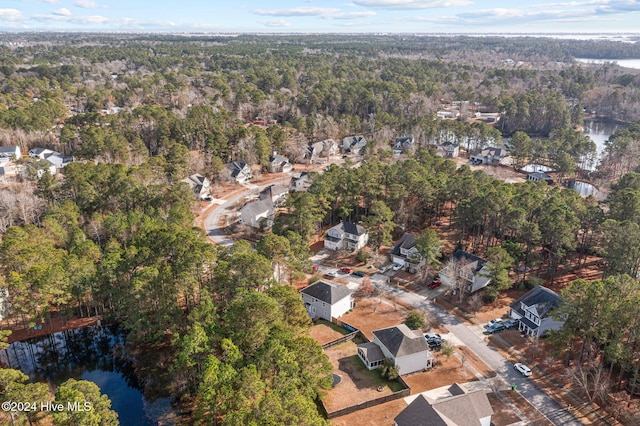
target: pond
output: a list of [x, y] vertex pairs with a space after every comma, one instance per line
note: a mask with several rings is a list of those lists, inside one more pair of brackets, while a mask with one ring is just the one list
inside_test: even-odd
[[605, 199], [604, 195], [593, 185], [589, 183], [580, 181], [570, 180], [572, 181], [567, 181], [563, 183], [565, 187], [572, 189], [582, 196], [588, 196], [590, 195], [599, 200]]
[[554, 171], [554, 169], [548, 166], [540, 164], [529, 164], [525, 166], [520, 170], [528, 173], [537, 172], [549, 172]]
[[636, 69], [640, 69], [640, 59], [609, 59], [605, 60], [601, 59], [579, 58], [576, 58], [576, 61], [583, 63], [603, 64], [606, 63], [615, 63], [621, 67]]
[[135, 374], [131, 356], [126, 352], [123, 331], [116, 327], [89, 326], [74, 330], [70, 330], [11, 344], [1, 359], [8, 367], [18, 369], [27, 374], [32, 382], [45, 382], [52, 386], [57, 386], [70, 378], [92, 381], [100, 387], [102, 393], [108, 395], [112, 403], [112, 409], [118, 413], [120, 425], [171, 425], [176, 423], [176, 416], [171, 404], [172, 399], [168, 397], [158, 398], [152, 401], [143, 395], [144, 384], [139, 382]]
[[605, 143], [614, 132], [619, 129], [625, 126], [611, 122], [591, 120], [584, 120], [583, 132], [596, 144], [599, 159], [601, 158], [605, 149]]

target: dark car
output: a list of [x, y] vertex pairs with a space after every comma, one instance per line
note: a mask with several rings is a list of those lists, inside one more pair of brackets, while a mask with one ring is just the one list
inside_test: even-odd
[[365, 273], [361, 271], [355, 271], [351, 273], [351, 275], [359, 277], [364, 277], [365, 275]]
[[506, 325], [502, 322], [498, 322], [488, 327], [487, 330], [488, 333], [491, 334], [497, 333], [503, 331], [507, 329]]
[[441, 281], [439, 280], [433, 280], [427, 287], [430, 289], [434, 289], [440, 286], [441, 285]]
[[503, 323], [507, 329], [512, 329], [518, 327], [518, 321], [514, 319], [510, 319], [503, 322]]

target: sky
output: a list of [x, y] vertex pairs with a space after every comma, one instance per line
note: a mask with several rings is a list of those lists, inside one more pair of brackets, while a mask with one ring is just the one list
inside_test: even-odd
[[0, 0], [0, 31], [58, 30], [65, 31], [145, 32], [179, 32], [340, 33], [547, 33], [583, 33], [640, 32], [640, 0], [510, 0], [233, 0]]

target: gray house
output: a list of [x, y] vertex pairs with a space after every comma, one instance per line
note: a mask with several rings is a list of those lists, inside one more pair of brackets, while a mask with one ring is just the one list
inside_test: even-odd
[[343, 315], [353, 308], [355, 303], [352, 295], [352, 291], [345, 285], [327, 282], [320, 280], [302, 289], [301, 293], [305, 308], [312, 319], [321, 318], [329, 321], [333, 318], [337, 318]]
[[539, 337], [549, 330], [558, 330], [563, 327], [564, 321], [553, 318], [548, 314], [560, 304], [561, 300], [560, 296], [552, 290], [542, 286], [537, 286], [521, 297], [512, 304], [510, 308], [510, 317], [519, 320], [519, 330], [528, 335]]
[[456, 281], [455, 277], [456, 273], [464, 282], [464, 288], [467, 293], [473, 293], [485, 287], [491, 282], [490, 278], [486, 276], [488, 274], [487, 265], [488, 261], [465, 251], [459, 249], [454, 252], [451, 260], [440, 272], [440, 278], [443, 284], [453, 287]]
[[409, 135], [396, 138], [393, 147], [393, 154], [398, 155], [404, 153], [413, 152], [415, 149], [415, 140], [412, 135]]
[[424, 260], [416, 248], [416, 235], [411, 233], [405, 233], [398, 242], [391, 252], [390, 255], [392, 262], [401, 266], [408, 271], [412, 273], [416, 273], [418, 269], [424, 262]]
[[196, 199], [201, 200], [210, 195], [210, 183], [209, 179], [199, 174], [194, 174], [180, 181], [186, 183], [191, 189]]
[[491, 418], [494, 413], [486, 393], [482, 390], [466, 393], [458, 386], [454, 384], [449, 391], [451, 396], [435, 399], [429, 398], [420, 393], [394, 420], [396, 426], [491, 426]]
[[232, 179], [239, 183], [243, 183], [252, 178], [250, 166], [243, 161], [233, 161], [225, 164], [225, 167], [229, 172]]
[[288, 158], [278, 154], [274, 151], [269, 158], [269, 171], [272, 173], [288, 173], [292, 171], [293, 167]]
[[532, 172], [527, 175], [527, 180], [534, 181], [534, 182], [543, 181], [547, 182], [548, 186], [553, 184], [553, 179], [547, 174], [543, 172], [537, 171], [536, 172]]
[[350, 136], [343, 138], [343, 149], [352, 152], [357, 152], [361, 149], [367, 145], [367, 142], [363, 135], [356, 135], [354, 136]]
[[423, 370], [431, 367], [435, 358], [430, 352], [426, 341], [423, 334], [419, 331], [410, 330], [404, 323], [399, 325], [373, 331], [373, 342], [358, 345], [358, 354], [361, 359], [369, 370], [379, 367], [387, 358], [392, 360], [394, 364], [399, 370], [399, 374], [408, 374], [417, 371]]

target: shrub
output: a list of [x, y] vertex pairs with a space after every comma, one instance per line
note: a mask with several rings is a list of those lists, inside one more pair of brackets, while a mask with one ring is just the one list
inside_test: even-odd
[[409, 313], [405, 321], [405, 323], [410, 329], [414, 330], [423, 328], [425, 325], [425, 318], [423, 313], [417, 310], [413, 310], [409, 312]]

